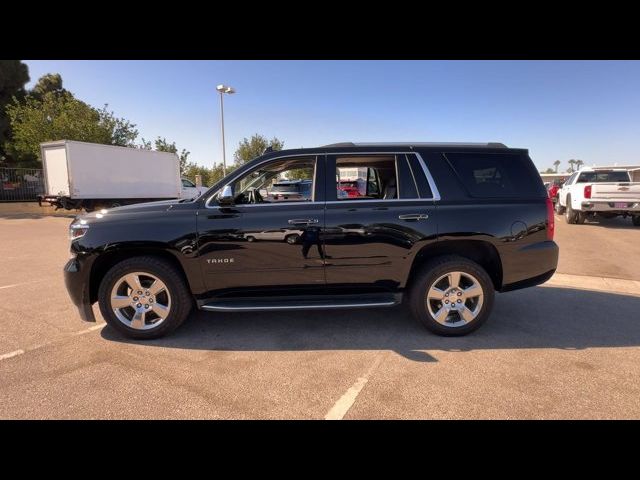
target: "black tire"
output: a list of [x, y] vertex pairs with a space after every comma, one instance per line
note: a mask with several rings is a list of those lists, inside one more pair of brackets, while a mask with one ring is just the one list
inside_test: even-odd
[[567, 195], [566, 200], [566, 202], [565, 219], [568, 224], [573, 224], [577, 223], [577, 213], [579, 213], [572, 209], [571, 203], [571, 199], [569, 195]]
[[[485, 270], [478, 264], [464, 257], [456, 255], [444, 255], [433, 259], [424, 265], [413, 280], [409, 290], [409, 301], [411, 310], [415, 318], [433, 333], [443, 336], [458, 336], [465, 335], [479, 328], [487, 319], [492, 311], [495, 295], [493, 282]], [[426, 294], [436, 280], [447, 273], [456, 271], [471, 274], [477, 279], [483, 290], [484, 297], [482, 306], [477, 316], [467, 324], [456, 327], [449, 327], [437, 322], [432, 316], [427, 307]]]
[[576, 219], [575, 223], [578, 224], [584, 224], [585, 220], [586, 220], [587, 214], [583, 212], [578, 211], [577, 213], [576, 211]]
[[564, 213], [565, 209], [565, 208], [561, 206], [559, 196], [556, 196], [555, 206], [554, 207], [555, 211], [558, 215], [562, 215]]
[[[125, 260], [112, 267], [103, 278], [99, 288], [98, 297], [100, 310], [107, 323], [114, 329], [128, 337], [136, 339], [151, 339], [161, 337], [171, 332], [181, 325], [189, 314], [193, 305], [193, 299], [181, 274], [169, 263], [159, 258], [148, 256], [141, 256]], [[145, 272], [154, 275], [164, 283], [171, 297], [171, 306], [169, 314], [163, 322], [156, 327], [145, 330], [134, 329], [124, 324], [117, 318], [110, 305], [111, 292], [116, 282], [125, 275], [134, 272]]]
[[289, 244], [292, 245], [296, 244], [299, 240], [299, 237], [301, 237], [297, 234], [290, 234], [285, 237], [285, 241]]
[[634, 226], [640, 226], [640, 215], [637, 215], [632, 217], [632, 222]]
[[255, 237], [251, 236], [247, 236], [245, 237], [248, 242], [253, 242], [257, 239]]

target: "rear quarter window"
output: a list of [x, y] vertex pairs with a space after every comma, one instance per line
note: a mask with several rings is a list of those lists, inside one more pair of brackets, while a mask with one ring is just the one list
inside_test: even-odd
[[542, 181], [535, 167], [527, 155], [511, 153], [445, 153], [446, 158], [465, 188], [472, 197], [484, 198], [509, 197], [546, 197], [546, 192]]

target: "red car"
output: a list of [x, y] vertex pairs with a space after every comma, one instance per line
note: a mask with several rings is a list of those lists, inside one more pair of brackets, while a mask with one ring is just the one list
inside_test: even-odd
[[346, 193], [347, 193], [348, 198], [360, 197], [361, 195], [358, 189], [358, 185], [356, 181], [341, 181], [338, 189]]
[[565, 179], [562, 179], [558, 180], [554, 180], [548, 190], [548, 196], [554, 203], [556, 200], [559, 189], [563, 186]]

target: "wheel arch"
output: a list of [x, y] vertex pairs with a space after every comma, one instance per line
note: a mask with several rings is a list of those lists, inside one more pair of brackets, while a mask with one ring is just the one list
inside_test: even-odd
[[147, 246], [143, 247], [124, 246], [105, 252], [97, 257], [91, 268], [90, 279], [90, 299], [91, 303], [98, 301], [98, 291], [102, 280], [106, 274], [114, 265], [128, 259], [138, 257], [154, 257], [165, 261], [174, 267], [180, 273], [187, 286], [189, 282], [183, 266], [173, 253], [160, 247], [151, 247]]
[[434, 258], [444, 255], [457, 255], [468, 259], [477, 263], [484, 268], [491, 279], [493, 283], [495, 290], [499, 291], [502, 287], [503, 275], [502, 263], [497, 249], [491, 242], [483, 240], [444, 240], [424, 246], [416, 255], [412, 264], [406, 284], [408, 287], [419, 271], [426, 263]]

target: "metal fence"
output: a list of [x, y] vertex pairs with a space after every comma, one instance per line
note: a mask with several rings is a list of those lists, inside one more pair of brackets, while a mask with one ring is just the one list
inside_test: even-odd
[[0, 202], [21, 201], [35, 201], [38, 195], [44, 194], [44, 186], [43, 173], [42, 169], [14, 168], [0, 168]]

